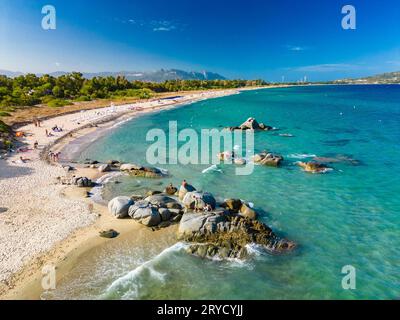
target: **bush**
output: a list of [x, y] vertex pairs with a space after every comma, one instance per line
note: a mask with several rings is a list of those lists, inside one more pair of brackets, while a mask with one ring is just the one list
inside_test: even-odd
[[10, 132], [10, 127], [4, 123], [4, 122], [0, 120], [0, 132], [5, 133], [6, 133]]
[[7, 117], [11, 116], [11, 114], [7, 112], [3, 111], [0, 111], [0, 117]]
[[83, 96], [76, 98], [75, 101], [80, 102], [87, 101], [91, 101], [91, 98], [88, 96]]
[[62, 107], [67, 105], [71, 105], [71, 102], [66, 100], [60, 99], [54, 99], [47, 102], [48, 107], [54, 107], [52, 108]]

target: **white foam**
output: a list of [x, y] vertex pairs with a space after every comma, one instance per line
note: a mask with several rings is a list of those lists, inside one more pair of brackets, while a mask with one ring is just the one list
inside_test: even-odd
[[146, 272], [153, 278], [161, 282], [165, 281], [165, 274], [162, 273], [154, 269], [155, 262], [159, 261], [167, 256], [173, 252], [178, 252], [186, 248], [187, 244], [179, 242], [172, 246], [165, 249], [159, 254], [150, 260], [147, 261], [133, 270], [127, 274], [115, 280], [106, 290], [105, 295], [106, 297], [111, 295], [115, 292], [123, 292], [125, 296], [132, 298], [138, 296], [138, 292], [140, 288], [139, 278]]
[[124, 173], [118, 172], [112, 172], [103, 176], [96, 180], [96, 186], [92, 188], [90, 192], [92, 193], [91, 199], [95, 202], [103, 202], [102, 191], [105, 185], [106, 184], [112, 179], [118, 176], [120, 176]]
[[288, 157], [289, 158], [301, 159], [317, 157], [317, 155], [313, 154], [305, 154], [295, 153], [293, 154], [289, 154]]
[[220, 169], [219, 169], [217, 165], [213, 165], [207, 168], [202, 171], [203, 174], [210, 172], [218, 172], [222, 173], [224, 172]]

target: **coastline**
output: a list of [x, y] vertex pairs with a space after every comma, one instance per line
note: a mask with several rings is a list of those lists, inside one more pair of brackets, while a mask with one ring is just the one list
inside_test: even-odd
[[[35, 140], [39, 142], [40, 150], [35, 150], [23, 155], [32, 159], [28, 163], [17, 166], [12, 162], [18, 160], [19, 154], [15, 154], [5, 161], [6, 165], [0, 173], [0, 187], [8, 191], [0, 196], [2, 206], [8, 207], [6, 211], [0, 214], [0, 234], [8, 236], [1, 236], [0, 251], [4, 252], [0, 258], [0, 299], [40, 299], [41, 290], [42, 266], [50, 264], [56, 266], [57, 280], [62, 279], [80, 257], [87, 252], [110, 241], [99, 237], [99, 231], [114, 228], [120, 233], [119, 240], [138, 230], [147, 235], [142, 226], [129, 220], [117, 220], [109, 214], [105, 206], [95, 203], [90, 199], [85, 198], [87, 189], [59, 185], [55, 183], [57, 177], [66, 175], [62, 168], [48, 162], [47, 155], [48, 151], [73, 153], [69, 147], [80, 138], [95, 133], [105, 134], [114, 125], [151, 112], [158, 112], [206, 99], [221, 97], [238, 93], [242, 91], [265, 88], [246, 88], [242, 90], [237, 89], [209, 91], [187, 95], [175, 100], [141, 102], [130, 105], [117, 106], [111, 113], [109, 107], [68, 114], [46, 119], [40, 128], [35, 128], [33, 124], [24, 125], [18, 129], [34, 135], [25, 137], [23, 143], [31, 146]], [[73, 173], [78, 176], [86, 176], [94, 180], [102, 176], [96, 169], [79, 168]], [[45, 128], [49, 129], [55, 125], [63, 125], [63, 134], [49, 138], [44, 135]], [[154, 233], [149, 231], [153, 240], [158, 239], [158, 235], [171, 232], [172, 228], [167, 231]], [[24, 210], [23, 202], [29, 201], [29, 210]], [[22, 184], [26, 190], [15, 187]], [[53, 210], [68, 211], [61, 214]], [[70, 159], [64, 157], [60, 159], [66, 162]], [[12, 171], [4, 178], [6, 170]], [[85, 148], [78, 143], [76, 148]], [[17, 170], [15, 174], [10, 168]], [[60, 208], [60, 202], [65, 205]], [[33, 242], [32, 237], [38, 238]], [[142, 109], [132, 110], [137, 107]], [[36, 190], [30, 194], [32, 189]]]

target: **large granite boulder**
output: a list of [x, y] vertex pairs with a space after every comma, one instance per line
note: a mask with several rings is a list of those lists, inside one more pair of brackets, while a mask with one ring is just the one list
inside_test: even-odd
[[149, 202], [145, 200], [141, 200], [130, 206], [128, 214], [132, 218], [145, 226], [150, 227], [156, 226], [163, 220], [159, 212], [157, 207], [153, 205]]
[[182, 201], [183, 204], [187, 209], [202, 210], [206, 209], [207, 206], [210, 206], [212, 210], [214, 210], [216, 206], [216, 201], [212, 194], [207, 192], [199, 192], [195, 191], [193, 192], [187, 192], [184, 197]]
[[111, 171], [111, 166], [108, 164], [104, 164], [100, 166], [99, 165], [98, 170], [101, 174], [102, 173]]
[[[171, 197], [164, 194], [154, 194], [156, 195], [152, 195], [144, 199], [153, 205], [156, 206], [166, 208], [168, 207], [168, 204], [176, 203], [179, 205], [178, 201], [175, 199]], [[170, 209], [171, 208], [174, 206], [170, 205]]]
[[134, 204], [134, 202], [131, 198], [123, 196], [122, 196], [112, 199], [108, 204], [108, 208], [110, 212], [111, 213], [119, 219], [127, 217], [129, 208]]

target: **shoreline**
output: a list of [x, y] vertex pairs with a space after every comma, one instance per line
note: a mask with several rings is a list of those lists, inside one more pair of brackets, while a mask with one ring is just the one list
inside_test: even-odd
[[[62, 219], [71, 228], [62, 236], [51, 240], [42, 248], [34, 252], [24, 252], [28, 257], [5, 277], [0, 269], [0, 299], [40, 299], [42, 274], [41, 270], [44, 265], [50, 263], [56, 266], [57, 274], [57, 281], [61, 279], [74, 267], [74, 263], [85, 253], [99, 246], [106, 244], [110, 239], [99, 238], [99, 231], [115, 228], [120, 234], [117, 240], [136, 230], [141, 230], [142, 226], [129, 220], [118, 220], [111, 216], [105, 206], [85, 197], [90, 188], [79, 189], [73, 186], [54, 186], [54, 181], [47, 181], [45, 189], [57, 189], [56, 198], [48, 199], [41, 204], [46, 206], [48, 201], [57, 203], [61, 200], [66, 200], [73, 204], [79, 204], [79, 209], [75, 210], [75, 214], [80, 214], [77, 225], [71, 226]], [[203, 100], [223, 97], [229, 95], [238, 94], [243, 91], [269, 89], [289, 86], [278, 85], [265, 87], [218, 90], [213, 90], [183, 95], [180, 99], [170, 100], [156, 100], [140, 102], [115, 107], [116, 111], [109, 115], [111, 107], [105, 107], [93, 109], [51, 117], [44, 121], [41, 128], [35, 128], [32, 123], [18, 128], [25, 132], [35, 132], [33, 137], [25, 137], [24, 144], [32, 145], [34, 140], [40, 138], [39, 144], [41, 148], [40, 152], [36, 152], [34, 160], [22, 167], [38, 166], [41, 171], [44, 167], [54, 173], [52, 177], [66, 175], [59, 165], [51, 164], [48, 158], [48, 151], [63, 153], [74, 156], [74, 152], [70, 147], [77, 141], [75, 154], [79, 153], [96, 140], [120, 124], [146, 114], [168, 110]], [[102, 176], [97, 169], [77, 167], [73, 174], [79, 176], [86, 176], [91, 179], [96, 180]], [[49, 138], [38, 132], [57, 124], [63, 123], [63, 134]], [[94, 138], [90, 140], [88, 145], [79, 145], [79, 139], [84, 139], [94, 134]], [[9, 211], [0, 214], [0, 235], [3, 231], [3, 218]], [[17, 159], [19, 154], [15, 154], [7, 160], [7, 164], [12, 165], [12, 161]], [[60, 159], [61, 165], [70, 162], [63, 154]], [[34, 167], [34, 172], [29, 172], [27, 176], [37, 178], [38, 173]], [[0, 268], [4, 261], [4, 257], [0, 256]], [[10, 188], [13, 181], [8, 181], [6, 185]], [[103, 112], [103, 116], [96, 119], [96, 115]], [[150, 239], [158, 239], [153, 232]], [[82, 121], [82, 112], [88, 120]], [[46, 219], [47, 215], [42, 215], [39, 219]], [[12, 246], [9, 241], [2, 244]], [[62, 224], [56, 228], [66, 227]], [[24, 228], [32, 227], [24, 224]], [[43, 194], [49, 191], [43, 189]], [[0, 188], [3, 181], [0, 179]], [[75, 122], [73, 126], [69, 124]], [[13, 180], [13, 176], [8, 179]]]
[[[236, 94], [242, 91], [272, 88], [246, 88], [242, 90], [235, 89], [210, 91], [183, 96], [180, 100], [160, 102], [141, 102], [130, 105], [116, 106], [121, 109], [110, 116], [106, 114], [95, 121], [79, 121], [73, 125], [65, 125], [67, 121], [71, 121], [83, 112], [73, 113], [50, 118], [44, 121], [42, 128], [36, 128], [31, 124], [20, 127], [19, 130], [29, 133], [33, 132], [33, 136], [25, 137], [23, 144], [32, 145], [34, 140], [40, 139], [41, 152], [33, 151], [29, 154], [31, 162], [21, 165], [23, 169], [29, 168], [27, 175], [34, 184], [27, 187], [33, 187], [37, 184], [45, 184], [44, 190], [38, 190], [39, 194], [46, 193], [51, 189], [55, 189], [50, 198], [42, 199], [41, 205], [47, 206], [49, 200], [57, 205], [63, 200], [68, 202], [68, 206], [79, 204], [72, 214], [78, 216], [76, 222], [73, 226], [66, 221], [64, 216], [58, 218], [64, 222], [55, 229], [65, 228], [65, 223], [69, 228], [62, 234], [47, 240], [43, 247], [35, 247], [35, 250], [24, 250], [22, 259], [12, 250], [31, 243], [29, 237], [38, 232], [35, 228], [38, 224], [43, 223], [52, 213], [39, 214], [36, 221], [32, 222], [32, 217], [22, 217], [23, 223], [19, 232], [28, 238], [14, 245], [12, 239], [2, 238], [3, 246], [14, 247], [8, 254], [0, 256], [0, 299], [40, 299], [41, 285], [41, 268], [48, 263], [56, 266], [58, 281], [74, 267], [74, 263], [85, 253], [111, 240], [99, 237], [99, 231], [114, 228], [121, 234], [118, 238], [123, 238], [135, 230], [140, 230], [142, 226], [129, 220], [117, 220], [109, 214], [106, 207], [85, 197], [87, 189], [81, 189], [71, 186], [55, 186], [54, 179], [57, 175], [65, 174], [60, 167], [50, 163], [47, 158], [49, 150], [56, 152], [64, 150], [80, 138], [96, 132], [104, 135], [117, 124], [124, 122], [151, 112], [158, 112], [182, 106], [202, 100]], [[6, 234], [11, 231], [3, 228], [8, 223], [14, 224], [7, 217], [10, 211], [17, 217], [8, 217], [19, 219], [21, 208], [8, 208], [0, 216], [0, 234]], [[52, 125], [57, 124], [64, 123], [65, 127], [62, 135], [49, 138], [39, 132]], [[101, 176], [97, 169], [77, 168], [74, 175], [85, 176], [95, 180]], [[6, 179], [0, 179], [0, 187], [11, 188], [17, 178], [11, 175]], [[45, 169], [53, 173], [46, 179], [37, 179], [42, 175], [37, 171]], [[111, 108], [101, 108], [84, 111], [84, 115], [106, 111]], [[6, 166], [16, 166], [12, 163], [17, 159], [19, 154], [15, 154], [6, 161]], [[139, 110], [132, 110], [132, 107], [144, 108]], [[43, 207], [37, 206], [35, 209], [40, 211]], [[22, 199], [14, 199], [14, 202], [20, 202]], [[7, 262], [11, 267], [2, 265]], [[33, 201], [32, 206], [39, 205]], [[153, 232], [152, 238], [157, 239]], [[0, 172], [2, 178], [4, 172]], [[96, 138], [90, 142], [95, 142]], [[3, 271], [8, 268], [8, 272]]]

